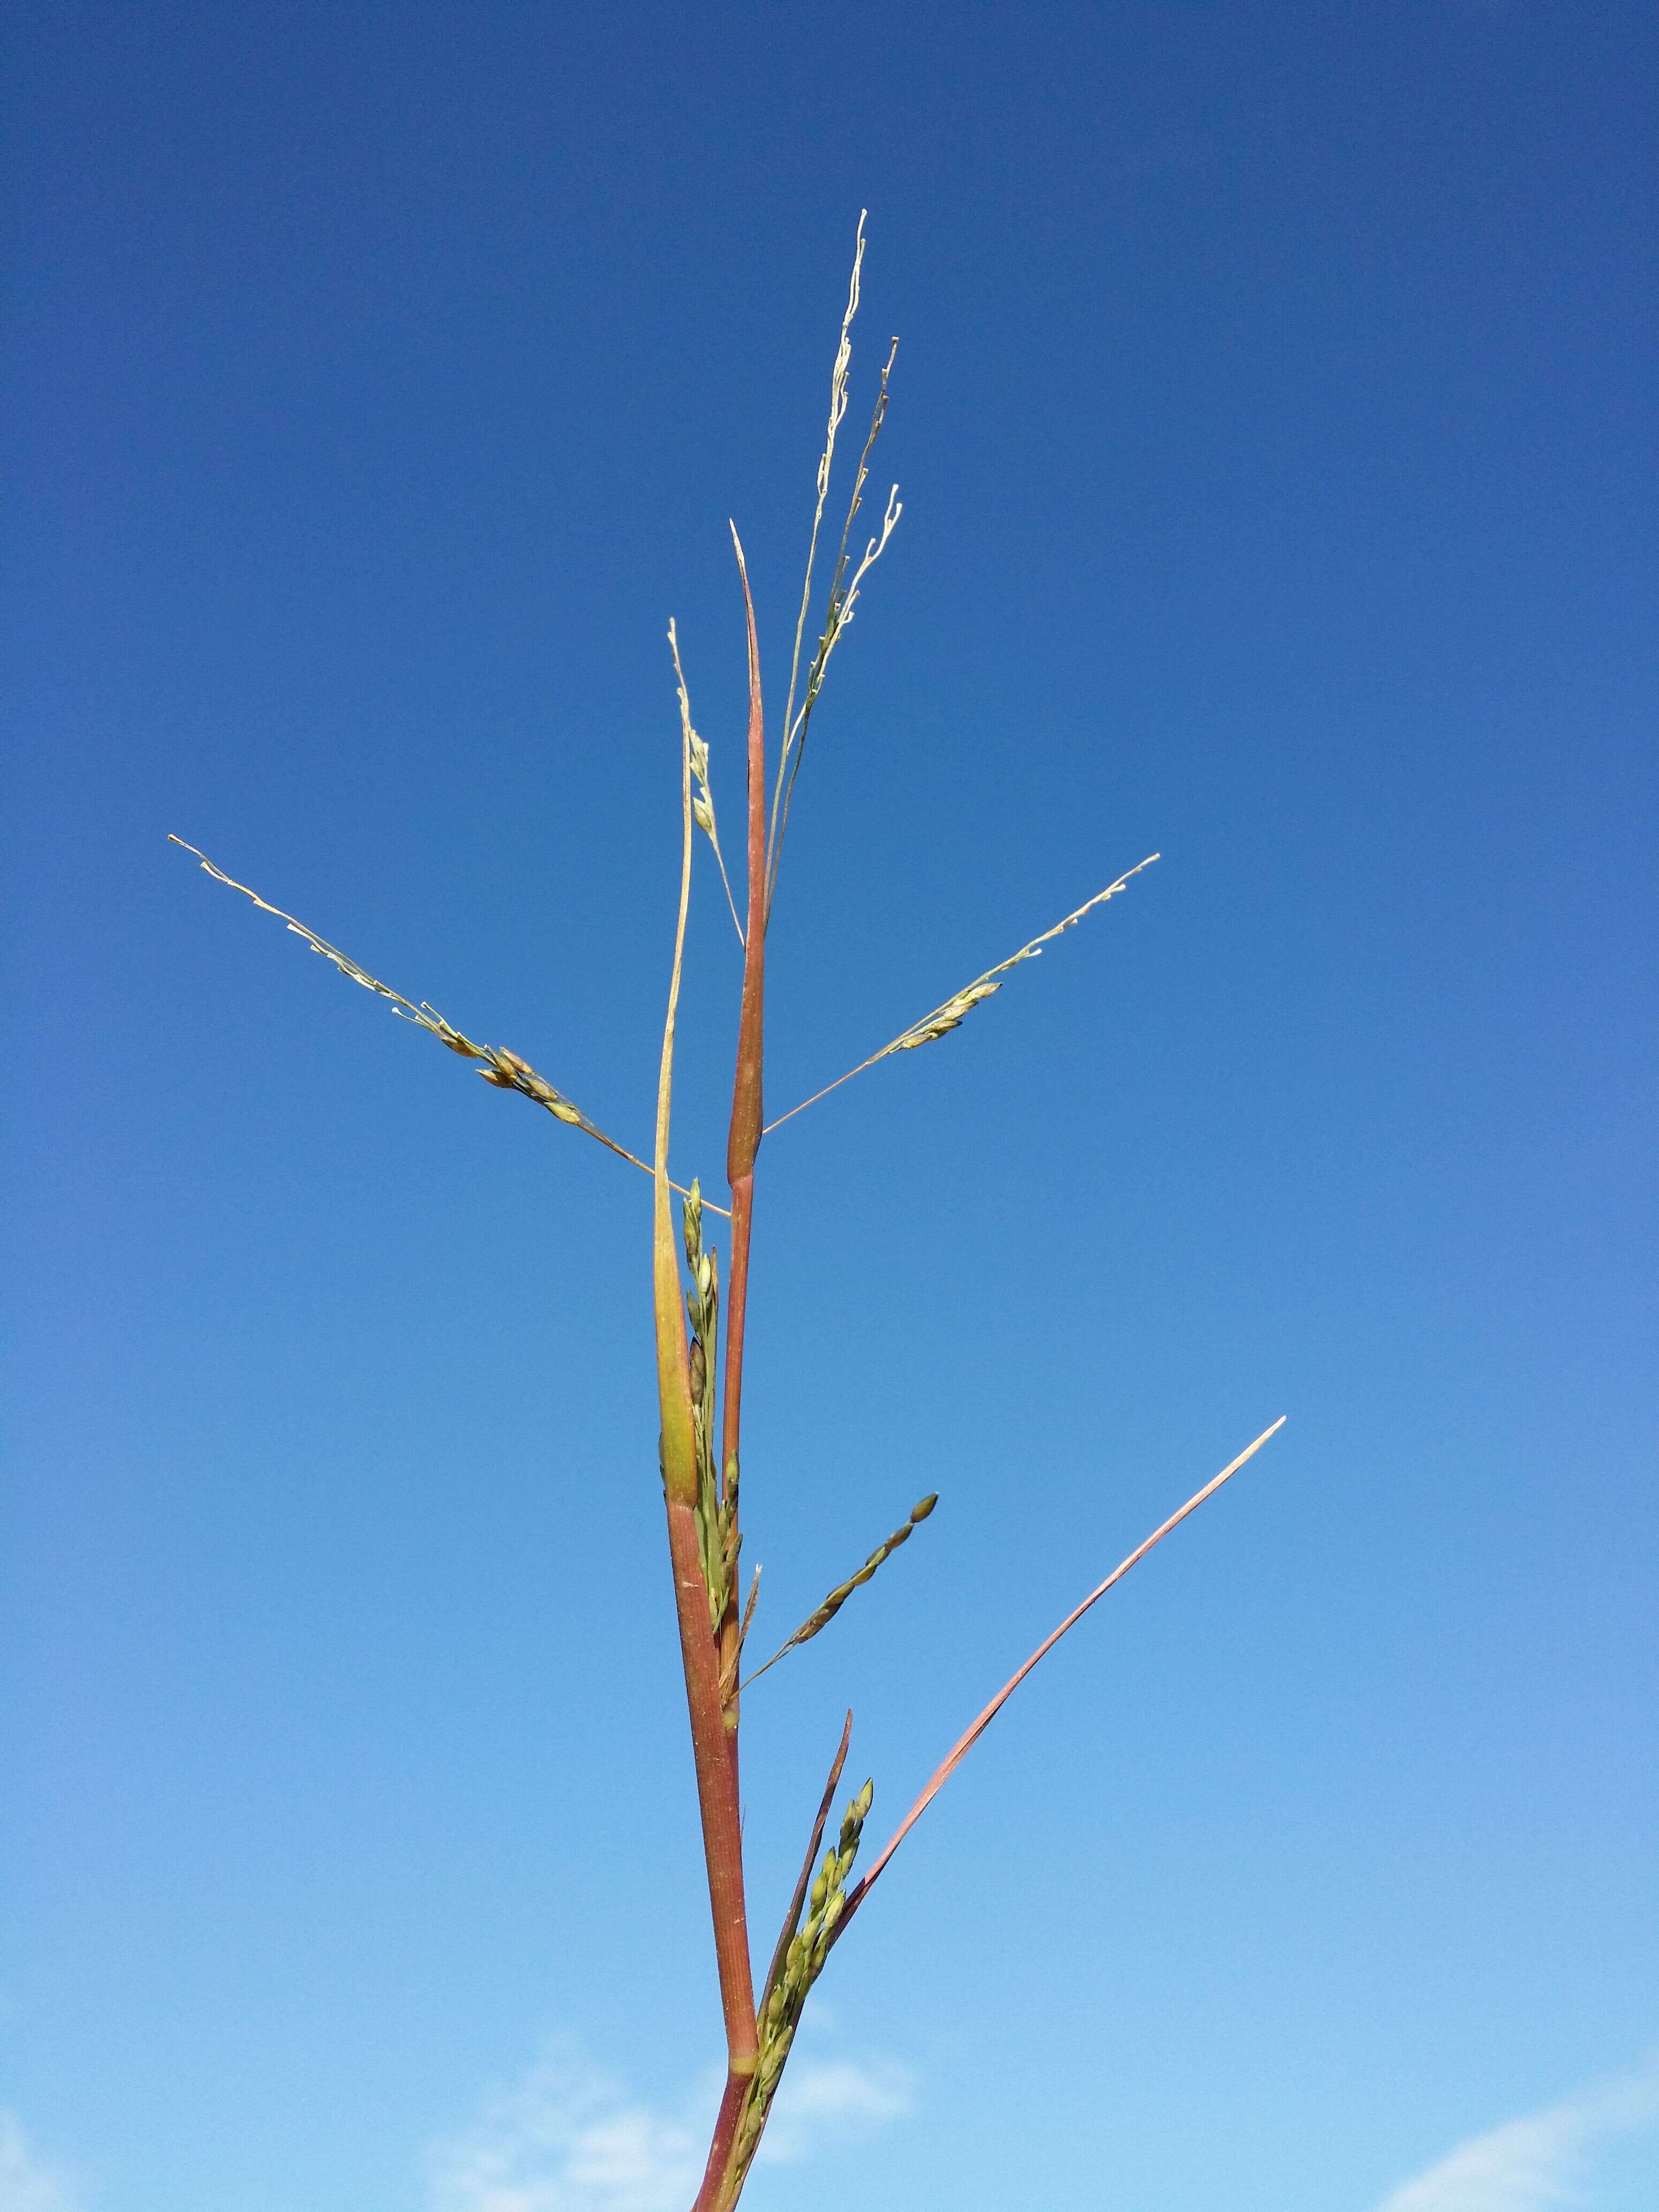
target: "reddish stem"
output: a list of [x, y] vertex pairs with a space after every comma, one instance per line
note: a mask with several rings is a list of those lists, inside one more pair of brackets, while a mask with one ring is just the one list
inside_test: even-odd
[[723, 2212], [730, 2202], [726, 2185], [733, 2148], [752, 2077], [752, 2072], [741, 2077], [735, 2071], [729, 2071], [714, 2132], [704, 2177], [691, 2212]]
[[[763, 1066], [764, 988], [766, 795], [763, 716], [756, 620], [742, 548], [734, 527], [732, 534], [744, 595], [747, 632], [750, 698], [747, 754], [748, 860], [748, 911], [738, 1041], [727, 1153], [727, 1174], [732, 1193], [732, 1233], [727, 1287], [720, 1468], [722, 1482], [731, 1461], [740, 1455], [741, 1409], [755, 1163], [763, 1127]], [[721, 1661], [728, 1679], [735, 1685], [738, 1620], [735, 1577], [721, 1630]], [[734, 1686], [726, 1720], [736, 1748], [737, 1703]]]
[[[762, 1085], [764, 979], [766, 796], [763, 717], [756, 620], [743, 551], [734, 526], [732, 536], [744, 594], [747, 634], [750, 702], [747, 751], [748, 909], [738, 1040], [726, 1170], [732, 1193], [732, 1237], [727, 1279], [720, 1477], [740, 1452], [742, 1382], [755, 1163], [763, 1125]], [[732, 2154], [754, 2071], [756, 2044], [751, 1984], [744, 2063], [738, 2066], [728, 2012], [728, 2077], [711, 2144], [705, 2176], [692, 2212], [714, 2212], [723, 2204]], [[724, 1767], [732, 1803], [738, 1803], [738, 1602], [735, 1575], [720, 1631], [716, 1684], [724, 1678], [732, 1687], [720, 1717], [725, 1750]], [[711, 1892], [715, 1870], [710, 1857]], [[744, 1967], [749, 1972], [745, 1934]]]
[[663, 1480], [677, 1615], [679, 1627], [730, 2072], [734, 2079], [753, 2076], [757, 2053], [755, 2009], [744, 1907], [741, 1823], [737, 1775], [722, 1708], [718, 1638], [711, 1632], [697, 1521], [700, 1476], [690, 1386], [684, 1291], [672, 1213], [667, 1164], [676, 1026], [689, 902], [692, 830], [690, 732], [687, 723], [682, 744], [682, 860], [678, 915], [659, 1083], [654, 1170], [653, 1295]]
[[671, 1497], [667, 1505], [668, 1528], [730, 2072], [747, 2081], [755, 2069], [757, 2046], [752, 1972], [746, 1923], [740, 1811], [736, 1771], [721, 1707], [717, 1646], [708, 1630], [708, 1607], [693, 1506]]

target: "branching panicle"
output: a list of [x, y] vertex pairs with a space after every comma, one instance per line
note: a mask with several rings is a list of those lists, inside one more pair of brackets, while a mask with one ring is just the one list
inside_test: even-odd
[[868, 210], [860, 211], [848, 301], [832, 369], [831, 388], [825, 444], [818, 462], [816, 483], [816, 504], [793, 647], [784, 721], [786, 733], [792, 725], [805, 627], [810, 605], [817, 540], [832, 471], [836, 441], [848, 407], [848, 381], [851, 356], [851, 329], [860, 305], [862, 264], [865, 250], [864, 228]]
[[[849, 584], [847, 580], [848, 545], [853, 523], [860, 509], [870, 457], [886, 417], [891, 374], [900, 340], [895, 335], [881, 374], [871, 423], [855, 474], [829, 593], [825, 618], [799, 714], [793, 712], [794, 672], [769, 836], [766, 903], [769, 918], [794, 786], [800, 768], [811, 714], [823, 686], [830, 657], [852, 617], [862, 579], [884, 550], [902, 509], [893, 485], [879, 534], [871, 541]], [[810, 590], [812, 562], [810, 554], [802, 616]], [[819, 514], [828, 479], [821, 467]], [[823, 459], [828, 463], [834, 437]], [[817, 520], [812, 540], [816, 548]]]
[[966, 1015], [1001, 989], [1001, 978], [1023, 962], [1039, 956], [1043, 945], [1072, 928], [1096, 908], [1112, 899], [1136, 876], [1161, 857], [1154, 853], [1058, 922], [975, 981], [875, 1053], [766, 1126], [768, 1134], [881, 1060], [898, 1052], [911, 1050], [939, 1038], [960, 1026]]
[[478, 1072], [494, 1087], [519, 1092], [567, 1125], [578, 1128], [612, 1153], [649, 1176], [652, 1165], [611, 1138], [516, 1053], [470, 1039], [426, 1003], [415, 1004], [374, 977], [303, 923], [228, 875], [191, 844], [169, 832], [169, 840], [197, 858], [205, 873], [249, 899], [257, 908], [283, 921], [289, 930], [349, 979], [389, 1002], [396, 1015], [432, 1035], [456, 1054], [484, 1063]]

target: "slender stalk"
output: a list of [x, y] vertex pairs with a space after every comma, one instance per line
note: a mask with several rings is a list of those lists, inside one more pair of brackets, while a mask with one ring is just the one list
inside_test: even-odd
[[708, 1599], [696, 1531], [697, 1461], [683, 1293], [667, 1170], [675, 1033], [689, 903], [692, 837], [690, 751], [683, 734], [683, 855], [677, 929], [658, 1093], [654, 1170], [653, 1297], [660, 1421], [660, 1454], [669, 1538], [731, 2081], [752, 2077], [757, 2051], [744, 1889], [741, 1827], [736, 1774], [722, 1721], [718, 1650], [709, 1630]]
[[802, 1908], [808, 1893], [816, 1867], [818, 1850], [849, 1746], [853, 1716], [849, 1708], [811, 1835], [798, 1881], [762, 1988], [761, 2001], [763, 2005], [782, 1972], [787, 1954], [800, 1920]]
[[1014, 1691], [1085, 1613], [1180, 1523], [1211, 1498], [1285, 1424], [1282, 1416], [1165, 1521], [1068, 1614], [1012, 1675], [947, 1753], [870, 1869], [853, 1888], [834, 1936], [837, 1941], [903, 1839]]
[[[704, 2182], [693, 2212], [727, 2212], [740, 2193], [754, 2147], [751, 2142], [740, 2161], [737, 2142], [748, 2085], [744, 2084], [744, 2095], [733, 2096], [733, 2081], [730, 2077], [717, 2123]], [[763, 2008], [779, 1980], [811, 1884], [820, 1844], [848, 1749], [853, 1716], [848, 1710], [798, 1878], [762, 1988], [761, 2002]]]
[[[765, 952], [766, 815], [764, 726], [756, 620], [742, 546], [733, 526], [732, 537], [744, 595], [747, 633], [750, 696], [747, 766], [747, 888], [748, 907], [739, 1030], [726, 1165], [731, 1196], [732, 1237], [727, 1287], [721, 1465], [723, 1482], [739, 1457], [745, 1314], [751, 1234], [755, 1162], [763, 1129], [763, 1068]], [[738, 1622], [735, 1579], [721, 1639], [721, 1660], [735, 1681]], [[727, 1723], [735, 1732], [737, 1710], [734, 1689]]]
[[[747, 758], [748, 841], [748, 912], [738, 1050], [727, 1158], [732, 1232], [726, 1293], [721, 1465], [723, 1496], [727, 1497], [739, 1459], [744, 1340], [752, 1213], [754, 1166], [763, 1127], [762, 1073], [763, 1022], [766, 799], [763, 715], [756, 618], [741, 543], [733, 524], [732, 534], [744, 600], [750, 693]], [[751, 1986], [744, 2040], [739, 2053], [727, 2008], [728, 2072], [702, 2183], [692, 2212], [714, 2212], [725, 2203], [732, 2152], [756, 2065], [757, 2043]], [[720, 1633], [714, 1680], [730, 1683], [730, 1693], [719, 1714], [721, 1759], [732, 1806], [738, 1805], [738, 1669], [740, 1634], [735, 1573]], [[745, 1936], [744, 1975], [750, 1973]]]

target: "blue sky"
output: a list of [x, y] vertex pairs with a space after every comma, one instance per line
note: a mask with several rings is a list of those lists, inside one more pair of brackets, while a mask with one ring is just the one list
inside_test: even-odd
[[[1164, 857], [957, 1032], [876, 1068], [768, 1140], [762, 1154], [744, 1495], [776, 1642], [920, 1496], [939, 1512], [832, 1630], [748, 1701], [747, 1837], [758, 1941], [786, 1893], [845, 1705], [877, 1842], [943, 1749], [1037, 1638], [1173, 1505], [1280, 1413], [1289, 1425], [1250, 1468], [1090, 1617], [998, 1723], [907, 1844], [821, 1984], [794, 2090], [748, 2202], [817, 2211], [1089, 2204], [1111, 2212], [1639, 2212], [1659, 2180], [1652, 1716], [1655, 1345], [1653, 264], [1658, 52], [1650, 10], [1613, 5], [122, 8], [40, 0], [5, 30], [7, 870], [13, 1026], [9, 1472], [3, 1516], [0, 2212], [675, 2212], [720, 2054], [655, 1465], [645, 1180], [520, 1101], [489, 1091], [164, 839], [175, 830], [416, 1000], [517, 1051], [635, 1149], [647, 1144], [678, 851], [678, 721], [665, 638], [675, 617], [724, 820], [740, 803], [741, 635], [726, 519], [744, 533], [769, 694], [781, 698], [836, 327], [859, 209], [870, 210], [852, 421], [861, 422], [889, 332], [902, 339], [879, 489], [896, 479], [905, 512], [830, 678], [799, 791], [772, 937], [768, 1100], [777, 1111], [828, 1080], [1150, 851]], [[711, 870], [698, 876], [675, 1146], [719, 1189], [737, 948]]]

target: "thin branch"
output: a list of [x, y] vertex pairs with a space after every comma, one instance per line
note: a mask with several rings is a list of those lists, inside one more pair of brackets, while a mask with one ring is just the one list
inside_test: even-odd
[[[168, 840], [197, 857], [204, 872], [245, 896], [261, 910], [283, 921], [288, 928], [354, 982], [389, 1001], [397, 1016], [432, 1034], [456, 1054], [486, 1063], [478, 1072], [496, 1088], [518, 1091], [566, 1124], [581, 1130], [608, 1151], [649, 1176], [653, 1167], [608, 1135], [515, 1053], [466, 1037], [425, 1001], [417, 1006], [374, 977], [310, 928], [222, 871], [196, 848], [170, 832]], [[728, 1211], [705, 1199], [704, 1205], [723, 1214]], [[684, 1188], [676, 1182], [670, 1187], [687, 1196]]]
[[940, 1037], [959, 1026], [966, 1015], [1003, 988], [999, 979], [1024, 961], [1039, 956], [1042, 946], [1076, 925], [1092, 910], [1121, 891], [1132, 879], [1162, 856], [1154, 853], [1059, 922], [975, 981], [892, 1041], [766, 1127], [768, 1134], [882, 1060], [896, 1052], [914, 1049]]
[[672, 653], [684, 739], [690, 747], [692, 772], [698, 787], [693, 800], [694, 819], [706, 835], [714, 849], [728, 906], [741, 945], [745, 941], [719, 840], [708, 768], [708, 746], [691, 725], [688, 690], [680, 662], [675, 623], [671, 617], [667, 635]]
[[1041, 1661], [1084, 1615], [1179, 1524], [1212, 1497], [1285, 1424], [1282, 1416], [1164, 1522], [1065, 1618], [1002, 1687], [951, 1748], [873, 1864], [849, 1893], [846, 1910], [835, 1936], [838, 1937], [908, 1833], [1016, 1689]]
[[819, 1606], [772, 1656], [744, 1681], [742, 1687], [746, 1689], [789, 1652], [817, 1635], [829, 1624], [855, 1589], [868, 1582], [893, 1552], [907, 1542], [915, 1528], [931, 1515], [938, 1501], [938, 1493], [930, 1493], [913, 1508], [907, 1522], [880, 1544], [854, 1575], [830, 1591]]
[[890, 354], [879, 374], [878, 388], [870, 424], [855, 475], [832, 579], [832, 592], [837, 591], [846, 567], [848, 544], [853, 522], [860, 510], [864, 484], [867, 482], [869, 460], [884, 425], [889, 403], [890, 378], [900, 339], [894, 334], [890, 340]]
[[790, 1944], [795, 1934], [816, 1865], [817, 1851], [849, 1746], [853, 1716], [849, 1708], [795, 1887], [769, 1968], [760, 1990], [760, 2003], [763, 2008], [779, 1978]]

